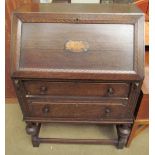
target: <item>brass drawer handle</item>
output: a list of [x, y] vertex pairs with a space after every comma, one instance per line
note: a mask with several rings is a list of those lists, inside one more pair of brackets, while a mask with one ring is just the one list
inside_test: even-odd
[[50, 111], [48, 106], [44, 106], [42, 110], [42, 112], [46, 114], [50, 112], [48, 111]]
[[114, 92], [113, 88], [109, 88], [108, 91], [107, 91], [109, 96], [114, 94]]
[[41, 86], [40, 89], [40, 94], [45, 94], [47, 91], [47, 87], [45, 86]]

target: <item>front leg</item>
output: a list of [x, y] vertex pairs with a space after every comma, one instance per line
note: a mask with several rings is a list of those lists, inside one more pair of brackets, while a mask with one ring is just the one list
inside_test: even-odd
[[123, 149], [127, 142], [131, 129], [130, 130], [130, 125], [123, 124], [125, 125], [121, 124], [123, 125], [117, 125], [118, 140], [118, 143], [117, 148], [119, 149]]
[[39, 147], [40, 142], [38, 137], [41, 125], [41, 123], [37, 123], [27, 122], [26, 129], [27, 134], [31, 135], [32, 141], [33, 148], [34, 147]]

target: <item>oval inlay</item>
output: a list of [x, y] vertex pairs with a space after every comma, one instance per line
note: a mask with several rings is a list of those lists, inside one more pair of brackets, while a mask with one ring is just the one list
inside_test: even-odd
[[67, 41], [65, 45], [65, 49], [71, 52], [78, 52], [76, 53], [81, 52], [86, 52], [88, 50], [89, 46], [88, 42], [84, 41], [74, 41], [71, 40]]

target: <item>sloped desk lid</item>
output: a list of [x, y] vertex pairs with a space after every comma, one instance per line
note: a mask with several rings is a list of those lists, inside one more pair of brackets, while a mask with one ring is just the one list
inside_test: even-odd
[[14, 12], [12, 27], [12, 77], [37, 78], [54, 78], [77, 79], [90, 79], [113, 80], [137, 80], [143, 78], [144, 70], [144, 15], [132, 5], [111, 4], [113, 5], [81, 4], [59, 4], [45, 5], [34, 4], [32, 5], [28, 5], [21, 8]]

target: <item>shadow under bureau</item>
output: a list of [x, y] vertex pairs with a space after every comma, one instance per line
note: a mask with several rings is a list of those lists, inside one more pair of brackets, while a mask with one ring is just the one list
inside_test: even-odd
[[[13, 15], [12, 26], [12, 37], [11, 50], [12, 54], [11, 75], [23, 115], [24, 120], [27, 124], [26, 129], [27, 133], [32, 136], [32, 142], [33, 146], [39, 146], [40, 143], [50, 142], [57, 143], [79, 143], [102, 144], [113, 144], [120, 148], [124, 147], [126, 143], [134, 117], [134, 112], [144, 76], [144, 15], [134, 5], [116, 4], [101, 5], [97, 4], [33, 4], [31, 5], [26, 5], [16, 10]], [[50, 122], [77, 123], [87, 123], [116, 125], [118, 135], [118, 139], [70, 139], [42, 138], [38, 137], [41, 124]]]

